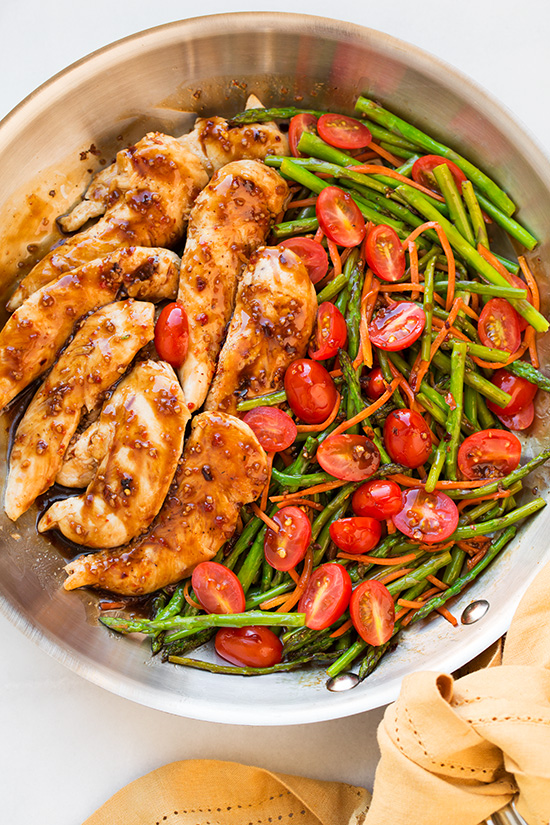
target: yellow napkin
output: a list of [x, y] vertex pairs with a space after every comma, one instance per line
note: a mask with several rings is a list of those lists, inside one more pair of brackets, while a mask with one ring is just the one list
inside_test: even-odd
[[207, 825], [318, 825], [362, 825], [370, 798], [366, 790], [341, 783], [325, 782], [271, 772], [263, 769], [228, 762], [209, 760], [190, 760], [169, 764], [135, 781], [118, 792], [100, 809], [88, 819], [84, 825]]
[[519, 606], [506, 639], [501, 665], [471, 673], [455, 681], [450, 675], [427, 672], [413, 674], [405, 679], [397, 702], [388, 707], [378, 731], [381, 759], [376, 772], [372, 804], [366, 821], [367, 825], [438, 825], [447, 822], [457, 825], [476, 825], [509, 802], [518, 790], [517, 809], [530, 825], [548, 825], [550, 818], [550, 565], [547, 565], [532, 583]]
[[519, 790], [517, 808], [530, 825], [550, 825], [550, 564], [534, 580], [520, 604], [507, 637], [501, 664], [492, 659], [489, 666], [455, 680], [447, 674], [420, 672], [405, 678], [398, 701], [388, 707], [378, 733], [382, 755], [376, 774], [373, 798], [362, 788], [286, 775], [228, 762], [193, 760], [169, 764], [122, 789], [88, 820], [84, 825], [279, 825], [417, 825], [476, 825], [507, 804]]

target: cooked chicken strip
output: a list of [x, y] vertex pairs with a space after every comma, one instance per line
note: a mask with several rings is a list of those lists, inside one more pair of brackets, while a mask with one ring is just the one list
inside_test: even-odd
[[238, 277], [253, 251], [264, 242], [274, 217], [280, 212], [288, 196], [288, 185], [277, 172], [258, 161], [237, 161], [224, 166], [200, 194], [191, 213], [185, 250], [182, 259], [178, 299], [185, 307], [189, 320], [189, 347], [187, 357], [178, 374], [190, 409], [199, 408], [204, 401], [215, 370], [216, 361], [233, 307]]
[[[192, 131], [177, 138], [181, 143], [196, 155], [209, 175], [217, 171], [230, 161], [244, 159], [264, 159], [267, 154], [288, 155], [288, 145], [286, 137], [275, 123], [252, 124], [241, 127], [229, 127], [227, 121], [220, 117], [198, 118]], [[112, 191], [116, 189], [120, 192], [127, 188], [125, 177], [117, 174], [117, 164], [114, 163], [94, 176], [82, 200], [68, 213], [57, 220], [63, 232], [73, 232], [81, 228], [87, 221], [103, 214], [112, 202]], [[245, 108], [264, 108], [255, 95], [250, 95]]]
[[78, 488], [87, 487], [93, 480], [99, 464], [110, 449], [114, 435], [115, 424], [113, 420], [105, 418], [100, 418], [93, 422], [77, 437], [75, 436], [69, 445], [64, 455], [62, 464], [57, 474], [55, 481], [62, 486]]
[[10, 458], [9, 473], [5, 496], [5, 511], [10, 519], [15, 520], [31, 506], [35, 499], [53, 484], [67, 447], [79, 423], [83, 411], [93, 409], [105, 391], [120, 378], [139, 349], [151, 340], [154, 334], [154, 304], [129, 300], [108, 305], [91, 315], [84, 323], [64, 352], [31, 402], [17, 429]]
[[147, 298], [155, 301], [174, 296], [179, 274], [179, 257], [168, 250], [130, 247], [118, 250], [103, 258], [91, 262], [62, 276], [56, 281], [38, 290], [12, 315], [0, 333], [0, 409], [36, 378], [48, 369], [54, 361], [59, 350], [70, 335], [78, 320], [89, 312], [113, 301], [121, 287], [132, 297]]
[[55, 502], [37, 524], [40, 533], [57, 527], [69, 540], [88, 547], [114, 547], [125, 544], [142, 533], [151, 523], [163, 504], [182, 452], [185, 426], [190, 417], [179, 383], [172, 367], [164, 362], [140, 362], [117, 388], [102, 410], [101, 420], [110, 427], [111, 439], [106, 452], [87, 490], [80, 495]]
[[8, 309], [14, 310], [30, 295], [62, 274], [121, 246], [165, 247], [173, 245], [180, 240], [189, 210], [197, 195], [209, 178], [197, 156], [173, 137], [151, 132], [134, 146], [117, 154], [117, 176], [124, 181], [124, 189], [110, 189], [111, 204], [102, 218], [88, 229], [74, 236], [52, 250], [39, 262], [23, 280], [8, 303]]
[[233, 416], [211, 412], [197, 415], [194, 419], [192, 432], [186, 443], [182, 462], [177, 470], [175, 483], [149, 533], [131, 546], [79, 557], [69, 563], [65, 568], [69, 576], [64, 585], [67, 590], [87, 585], [106, 589], [119, 594], [136, 595], [151, 592], [188, 576], [198, 563], [212, 558], [234, 532], [241, 506], [259, 497], [267, 478], [267, 458], [256, 437], [248, 425]]
[[254, 254], [238, 286], [235, 308], [226, 339], [222, 347], [215, 376], [205, 403], [205, 410], [219, 410], [236, 415], [238, 402], [278, 390], [282, 387], [285, 370], [291, 362], [305, 354], [314, 327], [317, 311], [317, 299], [315, 290], [305, 267], [299, 257], [289, 249], [263, 248]]

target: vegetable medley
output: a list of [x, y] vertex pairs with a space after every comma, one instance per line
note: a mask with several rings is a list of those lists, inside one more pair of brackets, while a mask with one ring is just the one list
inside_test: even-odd
[[[521, 466], [521, 444], [514, 432], [528, 429], [534, 420], [534, 401], [538, 388], [550, 392], [550, 380], [540, 372], [535, 337], [549, 328], [541, 312], [538, 288], [523, 254], [516, 261], [495, 252], [503, 231], [529, 251], [538, 241], [512, 217], [516, 206], [494, 182], [464, 158], [370, 100], [359, 97], [357, 119], [338, 114], [290, 109], [249, 110], [234, 118], [233, 124], [289, 119], [290, 157], [265, 159], [291, 184], [292, 200], [272, 230], [273, 242], [300, 255], [318, 292], [318, 316], [307, 358], [295, 360], [286, 371], [283, 390], [240, 403], [238, 409], [268, 454], [270, 479], [259, 502], [242, 508], [242, 528], [213, 560], [197, 565], [191, 579], [157, 593], [152, 600], [150, 618], [104, 617], [104, 624], [123, 633], [143, 632], [151, 636], [153, 651], [171, 662], [218, 672], [248, 675], [290, 670], [309, 664], [325, 664], [331, 677], [353, 667], [361, 680], [370, 674], [406, 627], [437, 612], [456, 626], [450, 602], [514, 539], [516, 524], [545, 506], [542, 497], [519, 502], [524, 477], [550, 457], [550, 450]], [[175, 364], [186, 347], [187, 319], [177, 316], [164, 334], [164, 358]], [[214, 637], [217, 654], [231, 664], [211, 663], [186, 656]]]

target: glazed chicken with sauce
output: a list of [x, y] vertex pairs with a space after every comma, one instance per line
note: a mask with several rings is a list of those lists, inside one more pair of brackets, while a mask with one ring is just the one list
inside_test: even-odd
[[0, 333], [0, 409], [53, 364], [60, 349], [68, 339], [80, 318], [92, 311], [113, 301], [121, 289], [131, 297], [157, 301], [173, 296], [178, 282], [180, 260], [176, 254], [165, 249], [135, 248], [130, 247], [118, 250], [102, 258], [90, 262], [62, 276], [52, 283], [41, 288], [26, 300], [22, 306], [13, 313]]
[[204, 412], [194, 417], [191, 434], [186, 443], [181, 464], [178, 468], [174, 484], [153, 526], [145, 536], [129, 546], [78, 557], [66, 566], [68, 577], [63, 585], [68, 590], [88, 585], [124, 595], [138, 595], [151, 592], [188, 576], [199, 562], [212, 559], [235, 530], [241, 507], [259, 496], [267, 480], [267, 458], [255, 435], [248, 425], [234, 416], [215, 412]]
[[115, 164], [101, 172], [90, 186], [89, 195], [70, 215], [60, 219], [60, 224], [66, 232], [78, 229], [89, 219], [101, 216], [96, 223], [66, 240], [47, 254], [22, 281], [8, 303], [8, 310], [13, 311], [32, 293], [62, 274], [118, 247], [131, 245], [173, 247], [181, 240], [191, 207], [213, 172], [232, 160], [244, 158], [263, 158], [268, 154], [284, 154], [287, 150], [286, 139], [275, 124], [256, 124], [230, 129], [223, 118], [214, 118], [198, 120], [193, 131], [179, 139], [156, 132], [149, 133], [133, 146], [118, 152]]
[[186, 359], [179, 371], [184, 394], [191, 410], [196, 410], [203, 404], [215, 371], [216, 363], [227, 325], [232, 315], [238, 279], [253, 252], [264, 242], [275, 217], [285, 205], [289, 192], [287, 184], [277, 172], [258, 161], [236, 161], [223, 167], [200, 194], [191, 212], [185, 249], [182, 259], [178, 299], [185, 307], [189, 321], [189, 346]]
[[104, 435], [100, 440], [105, 451], [86, 490], [80, 495], [55, 502], [37, 524], [40, 533], [57, 527], [69, 540], [87, 547], [113, 547], [124, 544], [142, 533], [150, 524], [162, 506], [182, 452], [185, 427], [190, 416], [174, 369], [164, 362], [145, 361], [138, 364], [118, 386], [109, 400], [104, 404], [98, 424]]
[[78, 426], [83, 413], [94, 409], [104, 394], [124, 373], [137, 352], [154, 337], [154, 304], [129, 299], [110, 304], [89, 316], [62, 354], [45, 381], [30, 403], [16, 431], [10, 458], [4, 508], [9, 518], [15, 521], [30, 507], [37, 497], [46, 491], [54, 482], [66, 450]]
[[234, 311], [220, 355], [215, 375], [204, 408], [236, 414], [239, 400], [254, 398], [282, 388], [285, 370], [292, 361], [305, 355], [317, 316], [317, 296], [305, 266], [297, 255], [289, 249], [275, 248], [263, 248], [253, 255], [248, 268], [239, 283]]

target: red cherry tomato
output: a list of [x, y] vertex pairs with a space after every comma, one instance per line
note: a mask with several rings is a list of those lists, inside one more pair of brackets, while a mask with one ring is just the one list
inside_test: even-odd
[[261, 445], [266, 452], [271, 452], [285, 450], [294, 442], [297, 434], [297, 428], [291, 417], [285, 412], [275, 407], [263, 406], [252, 409], [244, 415], [242, 420], [248, 424], [256, 435]]
[[511, 415], [517, 412], [532, 402], [537, 392], [537, 387], [522, 377], [517, 376], [504, 369], [500, 369], [496, 371], [491, 379], [491, 383], [506, 392], [511, 396], [511, 400], [506, 407], [501, 407], [487, 399], [487, 406], [493, 412], [499, 415]]
[[288, 137], [291, 154], [295, 157], [303, 157], [297, 147], [301, 136], [304, 131], [315, 133], [317, 124], [317, 119], [313, 114], [303, 113], [294, 116], [290, 121]]
[[415, 488], [404, 491], [402, 495], [403, 503], [401, 511], [393, 517], [395, 527], [411, 539], [425, 543], [433, 543], [443, 541], [449, 537], [455, 530], [458, 524], [459, 513], [456, 505], [450, 497], [439, 491], [429, 493], [422, 489]]
[[361, 122], [353, 118], [343, 115], [328, 113], [321, 116], [318, 121], [317, 126], [319, 136], [327, 143], [335, 147], [343, 149], [357, 149], [365, 147], [372, 141], [372, 135], [368, 128]]
[[488, 301], [479, 316], [478, 331], [482, 344], [489, 347], [514, 353], [519, 347], [521, 343], [521, 336], [519, 320], [520, 316], [508, 301], [502, 298], [493, 298]]
[[242, 585], [236, 575], [226, 567], [216, 562], [207, 561], [199, 564], [194, 570], [192, 576], [192, 587], [199, 603], [210, 613], [242, 613], [245, 609], [245, 596]]
[[395, 607], [393, 599], [386, 586], [376, 580], [369, 580], [362, 583], [353, 591], [350, 602], [350, 613], [353, 624], [358, 633], [364, 641], [371, 645], [378, 646], [383, 644], [391, 638], [395, 622]]
[[411, 468], [419, 467], [427, 460], [432, 450], [431, 432], [425, 421], [420, 414], [412, 410], [405, 409], [393, 410], [387, 417], [384, 426], [384, 439], [385, 445], [393, 461], [397, 462]]
[[219, 656], [237, 666], [254, 667], [270, 667], [281, 662], [283, 646], [276, 634], [267, 627], [259, 626], [250, 626], [235, 628], [222, 628], [217, 632], [215, 640], [215, 649]]
[[188, 347], [189, 330], [187, 314], [182, 304], [175, 302], [164, 307], [155, 325], [154, 340], [155, 347], [160, 357], [174, 367], [180, 367], [185, 360]]
[[344, 317], [338, 308], [332, 303], [327, 301], [318, 306], [317, 320], [314, 335], [314, 345], [310, 345], [308, 355], [315, 360], [325, 360], [336, 356], [340, 348], [344, 347], [347, 340], [347, 327]]
[[276, 570], [287, 571], [293, 568], [304, 558], [311, 539], [311, 525], [308, 518], [302, 510], [295, 506], [286, 506], [273, 516], [273, 520], [279, 525], [279, 532], [275, 533], [270, 527], [266, 531], [264, 542], [264, 551], [267, 562]]
[[458, 189], [461, 193], [462, 182], [466, 181], [467, 177], [457, 165], [443, 157], [435, 155], [426, 155], [415, 162], [412, 168], [412, 177], [415, 182], [437, 193], [441, 193], [432, 170], [439, 165], [446, 164], [449, 168], [452, 174]]
[[326, 563], [317, 568], [313, 573], [298, 606], [298, 611], [306, 614], [305, 624], [308, 628], [319, 630], [327, 628], [341, 616], [348, 606], [352, 590], [352, 583], [348, 572], [343, 566], [335, 563]]
[[[532, 306], [533, 304], [532, 295], [528, 285], [517, 275], [513, 273], [507, 272], [506, 277], [510, 285], [516, 288], [526, 290], [527, 294], [526, 299]], [[518, 321], [520, 329], [521, 333], [528, 327], [528, 323], [518, 312]]]
[[391, 517], [402, 509], [402, 492], [398, 484], [393, 481], [385, 479], [380, 479], [367, 482], [356, 490], [352, 498], [352, 508], [354, 513], [359, 516], [365, 516], [380, 520], [385, 520]]
[[327, 253], [322, 245], [318, 242], [311, 238], [297, 236], [286, 239], [279, 244], [279, 247], [288, 248], [301, 258], [307, 270], [312, 283], [317, 284], [328, 272], [329, 262]]
[[399, 302], [381, 310], [375, 315], [368, 328], [371, 341], [379, 348], [386, 351], [396, 351], [404, 349], [413, 344], [421, 335], [424, 329], [426, 317], [423, 309], [415, 303], [407, 302]]
[[332, 541], [344, 552], [355, 555], [367, 553], [377, 545], [381, 536], [381, 528], [380, 521], [370, 517], [361, 517], [357, 516], [337, 520], [330, 524], [329, 531]]
[[303, 359], [298, 359], [290, 364], [285, 374], [284, 384], [288, 402], [293, 412], [302, 420], [309, 424], [319, 424], [326, 420], [334, 407], [337, 399], [337, 392], [334, 382], [326, 369], [318, 361]]
[[487, 429], [475, 433], [467, 437], [460, 446], [457, 459], [458, 467], [462, 475], [467, 479], [473, 480], [504, 477], [517, 468], [521, 455], [521, 445], [517, 437], [507, 431], [498, 429]]
[[335, 243], [341, 246], [348, 247], [356, 246], [361, 243], [365, 235], [366, 229], [364, 218], [355, 202], [350, 195], [339, 188], [334, 186], [328, 186], [321, 191], [317, 198], [316, 213], [319, 224], [326, 236]]
[[380, 367], [375, 367], [369, 372], [367, 376], [362, 376], [360, 380], [361, 386], [369, 399], [376, 400], [381, 397], [386, 390], [387, 386]]
[[528, 428], [534, 422], [535, 412], [534, 404], [532, 402], [517, 412], [511, 415], [507, 415], [497, 414], [497, 417], [504, 426], [511, 430], [520, 431]]
[[341, 434], [329, 437], [319, 445], [317, 452], [317, 461], [324, 470], [337, 478], [348, 481], [359, 481], [367, 479], [378, 469], [380, 462], [380, 455], [378, 449], [365, 435]]
[[406, 265], [405, 256], [400, 239], [394, 229], [382, 224], [374, 227], [367, 237], [365, 250], [367, 262], [369, 266], [377, 276], [388, 282], [397, 282], [403, 277]]

